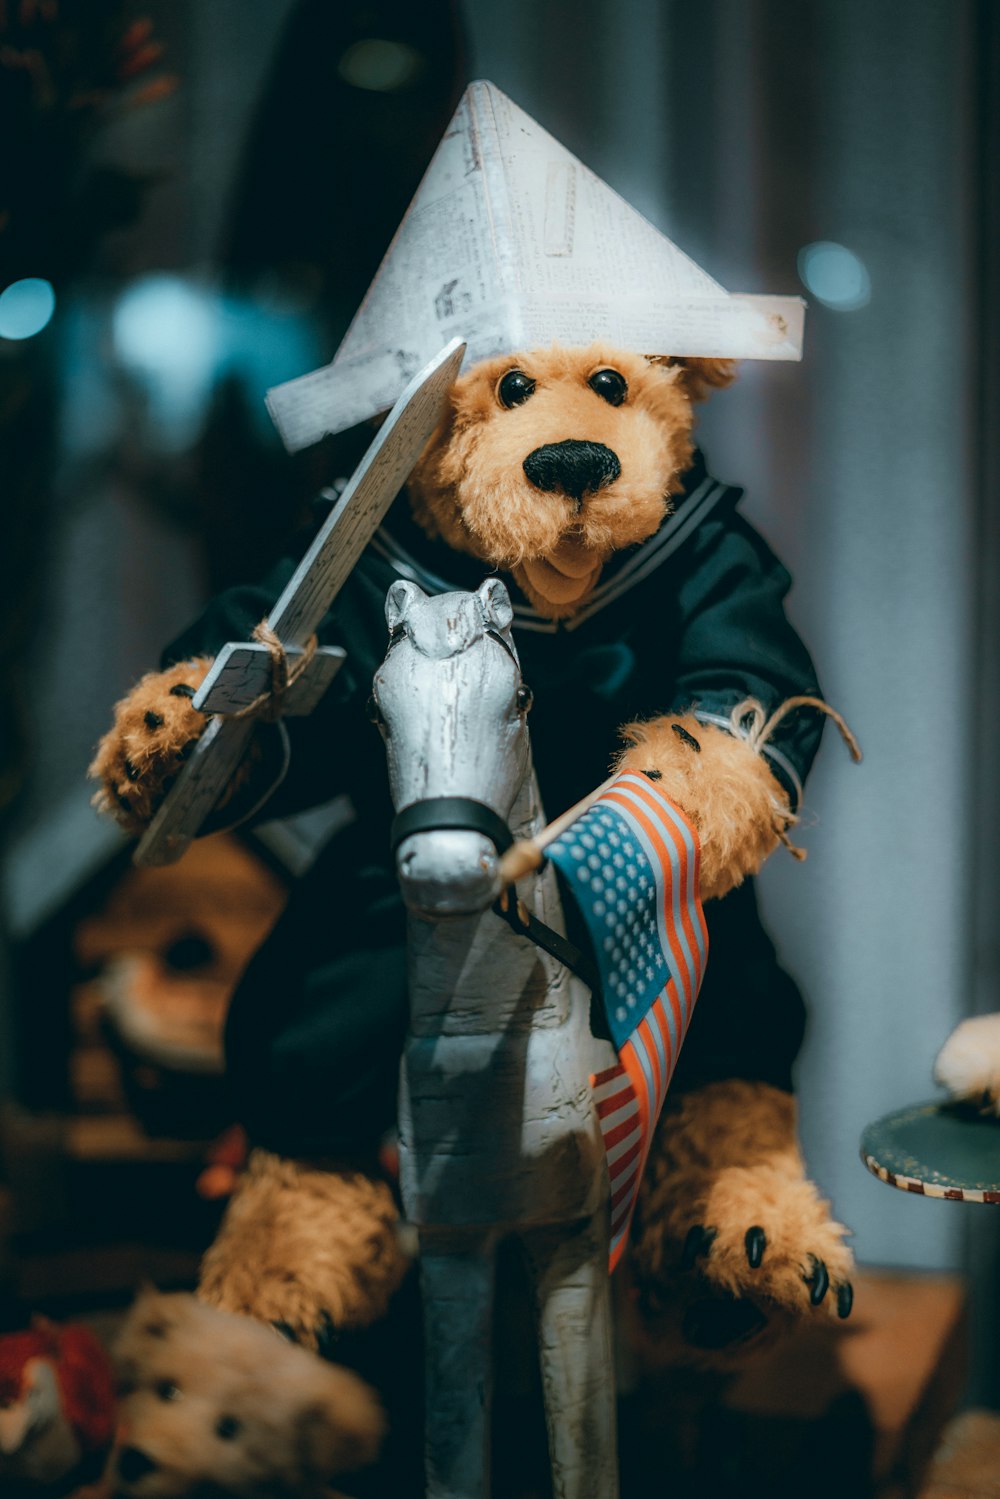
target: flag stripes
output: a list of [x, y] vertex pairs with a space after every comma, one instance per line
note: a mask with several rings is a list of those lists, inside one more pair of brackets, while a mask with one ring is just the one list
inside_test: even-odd
[[708, 939], [699, 897], [699, 845], [694, 829], [646, 776], [626, 772], [546, 850], [572, 888], [594, 942], [609, 1027], [618, 1055], [617, 1064], [590, 1079], [606, 1154], [611, 1193], [610, 1269], [614, 1269], [623, 1254], [654, 1131], [693, 1011], [707, 961]]

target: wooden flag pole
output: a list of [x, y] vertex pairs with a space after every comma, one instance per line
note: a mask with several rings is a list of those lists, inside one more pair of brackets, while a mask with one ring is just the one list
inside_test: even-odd
[[509, 886], [540, 867], [543, 861], [545, 848], [557, 839], [566, 828], [586, 812], [608, 790], [620, 776], [621, 771], [615, 771], [612, 775], [537, 833], [533, 838], [515, 841], [500, 859], [499, 870], [502, 886]]

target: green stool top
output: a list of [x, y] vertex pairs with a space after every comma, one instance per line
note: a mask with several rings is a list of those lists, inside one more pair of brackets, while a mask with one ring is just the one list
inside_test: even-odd
[[981, 1116], [973, 1107], [948, 1101], [931, 1101], [891, 1113], [867, 1126], [861, 1138], [861, 1156], [867, 1168], [883, 1182], [911, 1193], [957, 1201], [1000, 1204], [1000, 1118]]

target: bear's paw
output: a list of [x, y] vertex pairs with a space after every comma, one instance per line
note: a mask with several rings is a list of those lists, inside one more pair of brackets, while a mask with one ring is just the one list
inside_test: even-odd
[[101, 783], [92, 800], [99, 811], [110, 815], [130, 834], [138, 836], [145, 830], [210, 719], [193, 707], [192, 699], [212, 664], [211, 658], [201, 657], [144, 675], [115, 707], [113, 724], [101, 740], [87, 774]]
[[771, 772], [765, 758], [742, 738], [687, 714], [628, 724], [621, 730], [627, 746], [619, 757], [615, 769], [649, 774], [664, 794], [677, 805], [696, 829], [700, 843], [700, 883], [702, 900], [720, 897], [758, 871], [794, 820], [786, 793]]

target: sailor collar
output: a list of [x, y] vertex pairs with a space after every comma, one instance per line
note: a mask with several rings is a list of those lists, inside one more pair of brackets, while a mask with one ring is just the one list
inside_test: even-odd
[[[743, 491], [715, 480], [706, 471], [700, 453], [689, 475], [687, 489], [655, 533], [644, 542], [616, 554], [605, 567], [601, 580], [582, 609], [567, 619], [551, 620], [526, 601], [511, 580], [515, 629], [547, 634], [573, 631], [629, 592], [677, 552], [727, 495], [735, 502]], [[429, 544], [408, 513], [397, 504], [369, 543], [373, 551], [391, 564], [397, 573], [433, 595], [469, 587], [468, 578], [462, 576], [472, 561], [433, 543]], [[433, 549], [433, 565], [419, 553]], [[443, 562], [448, 564], [449, 577], [438, 570]]]

